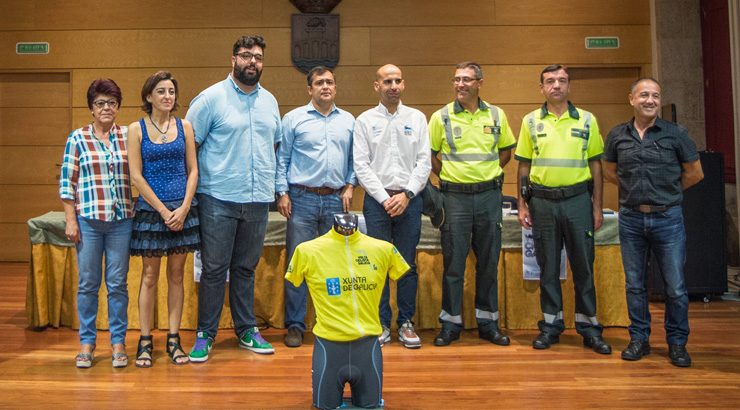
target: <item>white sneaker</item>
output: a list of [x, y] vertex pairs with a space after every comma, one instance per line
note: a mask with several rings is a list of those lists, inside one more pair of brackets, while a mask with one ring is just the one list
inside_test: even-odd
[[390, 343], [391, 339], [390, 332], [390, 328], [385, 326], [382, 326], [383, 330], [381, 335], [378, 338], [381, 348], [385, 343]]
[[406, 321], [399, 329], [399, 339], [403, 345], [407, 348], [421, 348], [421, 341], [418, 335], [415, 333], [413, 325], [410, 321]]

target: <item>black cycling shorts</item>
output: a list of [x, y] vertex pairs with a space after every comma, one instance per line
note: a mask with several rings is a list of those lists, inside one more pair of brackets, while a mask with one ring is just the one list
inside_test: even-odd
[[316, 336], [313, 350], [312, 365], [313, 405], [321, 409], [334, 409], [342, 405], [342, 397], [345, 383], [350, 382], [353, 406], [364, 408], [375, 408], [381, 406], [382, 394], [383, 363], [381, 349], [377, 336], [370, 336], [347, 342], [334, 342]]

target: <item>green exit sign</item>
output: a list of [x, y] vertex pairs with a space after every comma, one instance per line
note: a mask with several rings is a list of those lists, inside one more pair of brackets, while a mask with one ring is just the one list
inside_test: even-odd
[[16, 44], [16, 53], [20, 55], [29, 54], [49, 54], [49, 42], [20, 42]]
[[615, 49], [619, 48], [619, 37], [585, 37], [585, 45], [586, 49]]

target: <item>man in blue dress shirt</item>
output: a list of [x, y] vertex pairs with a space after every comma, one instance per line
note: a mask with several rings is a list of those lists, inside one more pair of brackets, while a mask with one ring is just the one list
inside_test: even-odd
[[262, 354], [274, 354], [274, 348], [259, 334], [253, 310], [255, 269], [262, 252], [270, 204], [274, 197], [274, 178], [276, 166], [274, 148], [281, 136], [281, 126], [277, 101], [272, 94], [260, 86], [259, 81], [262, 72], [265, 44], [262, 36], [243, 36], [234, 43], [231, 60], [232, 71], [226, 79], [209, 87], [193, 99], [186, 117], [193, 125], [198, 152], [199, 182], [197, 190], [203, 265], [199, 291], [197, 336], [189, 357], [192, 362], [205, 362], [213, 345], [223, 305], [227, 270], [230, 274], [230, 302], [231, 312], [240, 347]]
[[[352, 166], [352, 141], [354, 118], [351, 114], [335, 106], [336, 84], [333, 70], [318, 65], [307, 74], [308, 93], [312, 100], [306, 105], [295, 109], [285, 115], [282, 121], [282, 136], [277, 153], [277, 171], [275, 181], [278, 211], [288, 219], [286, 237], [287, 259], [289, 262], [297, 245], [326, 233], [332, 228], [333, 214], [349, 211], [356, 178]], [[285, 325], [288, 330], [284, 343], [291, 348], [302, 345], [305, 323], [307, 290], [305, 282], [298, 288], [285, 281]]]

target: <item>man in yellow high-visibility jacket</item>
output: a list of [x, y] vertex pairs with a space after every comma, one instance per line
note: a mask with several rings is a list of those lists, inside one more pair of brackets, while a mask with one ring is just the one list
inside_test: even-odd
[[458, 65], [453, 80], [456, 99], [433, 114], [429, 123], [430, 145], [432, 152], [432, 171], [439, 175], [445, 216], [444, 221], [440, 228], [444, 267], [442, 290], [442, 308], [439, 319], [443, 328], [433, 343], [437, 346], [446, 346], [458, 338], [463, 325], [461, 312], [466, 261], [471, 245], [476, 257], [476, 320], [480, 337], [498, 345], [510, 345], [510, 339], [499, 331], [497, 269], [501, 244], [503, 167], [511, 157], [511, 150], [516, 143], [504, 111], [480, 99], [479, 91], [483, 81], [482, 70], [476, 62], [465, 62]]
[[576, 294], [575, 315], [576, 330], [583, 338], [584, 345], [601, 354], [611, 354], [611, 348], [602, 338], [602, 328], [596, 317], [596, 299], [593, 275], [594, 249], [594, 231], [600, 228], [602, 221], [602, 175], [600, 159], [603, 153], [603, 143], [596, 120], [590, 112], [575, 107], [568, 99], [570, 80], [567, 68], [561, 65], [552, 65], [545, 68], [540, 74], [540, 90], [546, 98], [545, 104], [525, 116], [522, 122], [515, 156], [519, 163], [518, 171], [520, 188], [519, 192], [518, 217], [522, 227], [532, 228], [537, 261], [541, 270], [540, 295], [543, 318], [539, 323], [540, 333], [533, 342], [534, 349], [546, 349], [559, 341], [559, 336], [564, 330], [562, 293], [559, 276], [563, 243], [570, 262]]

